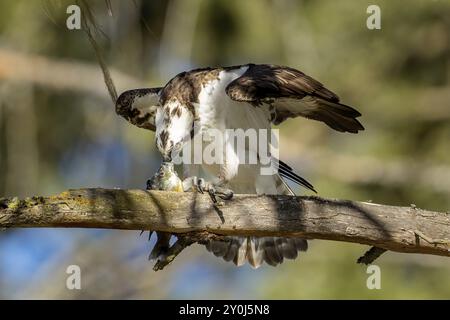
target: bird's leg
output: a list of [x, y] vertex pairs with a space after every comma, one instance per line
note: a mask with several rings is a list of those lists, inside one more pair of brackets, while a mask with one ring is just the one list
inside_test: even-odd
[[207, 192], [211, 198], [214, 203], [218, 203], [216, 196], [224, 200], [230, 200], [233, 196], [233, 191], [222, 186], [225, 185], [225, 181], [220, 180], [216, 183], [208, 182], [205, 179], [194, 176], [193, 177], [189, 177], [183, 180], [183, 187], [184, 191], [188, 191], [194, 189], [201, 193]]

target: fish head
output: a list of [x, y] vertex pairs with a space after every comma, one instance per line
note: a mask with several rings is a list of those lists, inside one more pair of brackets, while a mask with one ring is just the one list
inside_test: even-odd
[[159, 190], [170, 191], [183, 192], [183, 187], [181, 179], [178, 176], [174, 168], [174, 164], [170, 162], [163, 162], [157, 172], [153, 176], [147, 183], [147, 189], [152, 190]]

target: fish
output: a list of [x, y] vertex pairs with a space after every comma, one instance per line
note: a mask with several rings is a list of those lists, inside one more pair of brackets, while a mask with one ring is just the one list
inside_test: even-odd
[[[170, 191], [183, 192], [183, 184], [181, 180], [174, 169], [174, 164], [169, 162], [163, 162], [158, 170], [147, 182], [147, 190], [155, 190]], [[149, 260], [154, 261], [160, 261], [166, 259], [170, 245], [170, 241], [172, 234], [166, 232], [156, 231], [156, 235], [157, 239], [155, 244], [149, 255]], [[150, 231], [149, 240], [153, 232], [154, 231]]]
[[147, 181], [147, 190], [158, 190], [169, 191], [182, 192], [184, 191], [183, 184], [182, 180], [178, 176], [174, 168], [174, 164], [170, 162], [163, 162], [160, 167], [158, 171]]

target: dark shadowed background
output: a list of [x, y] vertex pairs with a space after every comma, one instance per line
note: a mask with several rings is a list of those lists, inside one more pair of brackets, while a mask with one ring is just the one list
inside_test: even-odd
[[[361, 120], [367, 130], [357, 135], [340, 134], [317, 122], [295, 118], [280, 126], [282, 158], [316, 186], [320, 196], [410, 206], [440, 211], [450, 210], [450, 0], [380, 1], [263, 1], [217, 1], [197, 0], [137, 1], [112, 1], [112, 17], [104, 1], [88, 1], [105, 36], [97, 35], [119, 91], [136, 87], [159, 86], [181, 71], [202, 66], [232, 65], [250, 62], [282, 64], [297, 68], [319, 80], [363, 114]], [[255, 271], [247, 266], [237, 268], [216, 258], [198, 246], [191, 247], [163, 271], [155, 273], [147, 259], [150, 245], [139, 232], [71, 229], [16, 229], [0, 231], [0, 298], [330, 298], [450, 298], [450, 264], [448, 258], [388, 252], [376, 261], [382, 272], [381, 290], [367, 290], [366, 267], [354, 263], [367, 246], [312, 240], [309, 252], [276, 268], [265, 266]], [[0, 5], [0, 196], [51, 195], [69, 188], [93, 187], [142, 188], [161, 162], [154, 145], [152, 132], [134, 127], [116, 115], [90, 44], [82, 31], [70, 31], [65, 27], [66, 9], [73, 1], [2, 1]], [[82, 290], [66, 290], [66, 267], [73, 264], [80, 265], [82, 273]], [[381, 7], [381, 31], [366, 28], [367, 8], [372, 3]]]

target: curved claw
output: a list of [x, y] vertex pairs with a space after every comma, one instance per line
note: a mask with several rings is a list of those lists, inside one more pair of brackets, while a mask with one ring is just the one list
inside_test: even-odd
[[230, 200], [234, 194], [232, 190], [224, 188], [218, 185], [215, 185], [209, 182], [205, 181], [205, 179], [196, 177], [195, 175], [191, 177], [187, 178], [183, 181], [183, 187], [184, 191], [193, 190], [203, 194], [203, 193], [207, 192], [210, 196], [214, 204], [218, 204], [217, 197], [218, 197], [224, 200]]
[[199, 178], [196, 183], [197, 191], [203, 194], [204, 193], [205, 185], [205, 180], [203, 178]]
[[218, 202], [216, 196], [216, 192], [214, 188], [212, 187], [208, 189], [208, 193], [210, 196], [214, 204], [216, 204]]

